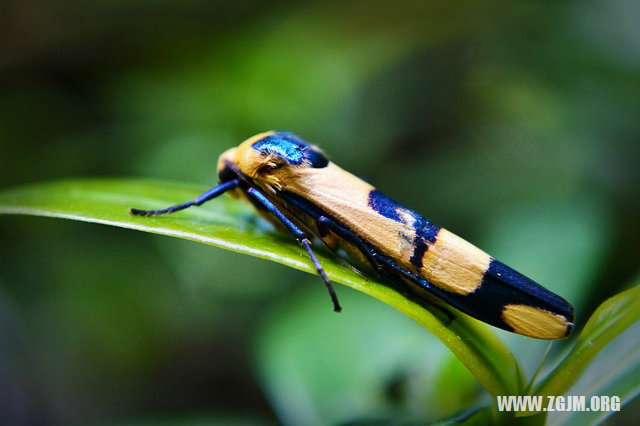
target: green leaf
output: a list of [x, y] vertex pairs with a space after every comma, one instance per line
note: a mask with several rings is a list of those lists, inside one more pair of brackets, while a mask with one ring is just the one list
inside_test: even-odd
[[[425, 422], [452, 414], [476, 401], [478, 397], [478, 384], [476, 379], [438, 339], [412, 320], [391, 307], [346, 288], [340, 290], [340, 300], [347, 308], [339, 315], [325, 315], [327, 299], [325, 294], [312, 285], [305, 285], [272, 305], [262, 319], [254, 340], [256, 368], [266, 394], [281, 421], [286, 424], [345, 424], [361, 418], [365, 423], [377, 419], [394, 419], [401, 423], [416, 419]], [[316, 277], [309, 277], [305, 282], [314, 283]]]
[[[631, 407], [622, 407], [640, 393], [640, 348], [638, 344], [640, 340], [640, 322], [636, 322], [598, 353], [581, 376], [565, 394], [570, 395], [584, 395], [588, 407], [592, 396], [618, 396], [620, 400], [621, 411], [625, 412], [634, 411]], [[611, 424], [624, 423], [624, 421], [616, 420], [614, 411], [556, 411], [549, 414], [549, 424], [562, 424], [568, 426], [573, 425], [598, 424], [610, 415], [614, 415]]]
[[[596, 356], [601, 353], [604, 349], [611, 350], [611, 356], [620, 355], [625, 351], [621, 351], [622, 342], [615, 341], [615, 345], [609, 345], [614, 339], [626, 331], [633, 332], [632, 325], [637, 324], [640, 317], [640, 286], [636, 286], [612, 297], [600, 305], [586, 324], [575, 345], [567, 356], [537, 388], [536, 395], [563, 395], [580, 377], [590, 365]], [[599, 380], [605, 387], [618, 382], [621, 387], [615, 392], [625, 392], [628, 397], [632, 397], [638, 390], [637, 385], [633, 384], [634, 391], [626, 385], [625, 377], [633, 377], [640, 369], [640, 354], [634, 339], [633, 351], [623, 360], [617, 363], [624, 371], [617, 369], [611, 369], [598, 372]], [[609, 381], [607, 376], [612, 376]]]
[[[104, 224], [187, 239], [270, 260], [310, 273], [316, 273], [306, 254], [291, 238], [276, 232], [256, 216], [250, 207], [225, 195], [199, 208], [194, 208], [170, 215], [155, 217], [138, 217], [127, 214], [130, 207], [147, 208], [160, 208], [193, 198], [207, 188], [172, 183], [117, 179], [83, 179], [40, 184], [0, 192], [0, 213], [57, 217]], [[522, 383], [520, 368], [515, 359], [496, 336], [488, 330], [487, 326], [459, 312], [418, 300], [411, 300], [391, 287], [372, 279], [365, 279], [337, 261], [335, 257], [320, 248], [317, 254], [331, 280], [348, 286], [381, 300], [407, 315], [438, 337], [461, 361], [492, 395], [517, 395]]]

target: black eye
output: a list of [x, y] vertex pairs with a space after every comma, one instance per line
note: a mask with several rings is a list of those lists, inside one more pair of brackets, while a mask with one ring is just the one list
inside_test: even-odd
[[226, 182], [231, 180], [237, 178], [237, 176], [235, 172], [228, 167], [226, 166], [219, 170], [219, 178], [220, 182]]

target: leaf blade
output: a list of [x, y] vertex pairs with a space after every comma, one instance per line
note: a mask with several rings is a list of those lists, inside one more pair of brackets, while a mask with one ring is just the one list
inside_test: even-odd
[[569, 389], [576, 381], [597, 355], [618, 336], [640, 320], [640, 286], [635, 286], [608, 299], [599, 306], [588, 321], [571, 351], [559, 365], [537, 386], [536, 395], [561, 395]]
[[[172, 183], [121, 179], [79, 179], [32, 185], [0, 192], [0, 214], [14, 214], [56, 217], [108, 225], [187, 239], [270, 260], [315, 275], [315, 270], [305, 252], [291, 239], [278, 233], [257, 219], [250, 206], [225, 196], [204, 206], [161, 217], [140, 217], [127, 214], [129, 207], [146, 208], [163, 207], [190, 199], [202, 192], [206, 188]], [[361, 277], [323, 251], [318, 249], [317, 256], [332, 281], [341, 283], [378, 299], [404, 313], [432, 332], [453, 352], [492, 395], [517, 394], [522, 386], [522, 373], [516, 360], [497, 337], [482, 323], [456, 311], [408, 298], [396, 290], [376, 280]]]

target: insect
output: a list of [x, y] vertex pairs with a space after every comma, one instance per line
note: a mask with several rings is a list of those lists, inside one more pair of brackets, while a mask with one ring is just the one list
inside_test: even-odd
[[291, 132], [269, 131], [249, 138], [237, 147], [229, 149], [220, 156], [217, 165], [220, 183], [195, 199], [163, 209], [151, 210], [130, 209], [131, 214], [145, 216], [171, 213], [202, 204], [226, 192], [234, 197], [248, 200], [265, 217], [279, 228], [291, 233], [308, 254], [329, 292], [336, 312], [341, 310], [335, 291], [311, 248], [311, 238], [318, 237], [332, 252], [342, 248], [352, 258], [369, 264], [380, 276], [418, 292], [426, 292], [469, 315], [494, 326], [516, 333], [540, 339], [560, 339], [568, 336], [573, 327], [573, 308], [567, 301], [485, 253], [475, 246], [378, 191], [374, 187], [328, 160], [323, 152]]

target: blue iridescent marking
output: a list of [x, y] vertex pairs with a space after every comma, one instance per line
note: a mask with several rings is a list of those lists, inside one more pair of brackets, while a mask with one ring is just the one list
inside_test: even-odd
[[428, 244], [435, 244], [440, 227], [431, 223], [430, 221], [412, 210], [408, 209], [396, 201], [382, 193], [374, 189], [369, 194], [368, 205], [383, 216], [398, 222], [408, 224], [406, 221], [408, 215], [414, 219], [411, 225], [415, 230], [415, 236], [413, 241], [414, 247], [414, 251], [410, 259], [411, 263], [418, 268], [422, 268], [424, 255], [428, 249]]
[[383, 216], [398, 222], [405, 223], [400, 216], [398, 212], [403, 211], [410, 212], [410, 210], [406, 208], [396, 201], [377, 190], [374, 189], [369, 192], [368, 205]]
[[290, 132], [280, 132], [267, 136], [252, 144], [252, 148], [264, 155], [275, 155], [291, 165], [301, 165], [305, 161], [315, 168], [322, 168], [328, 166], [328, 159], [324, 155], [294, 133]]
[[432, 224], [426, 219], [421, 216], [418, 216], [414, 224], [414, 228], [416, 229], [416, 234], [414, 241], [415, 249], [410, 261], [413, 265], [419, 268], [422, 268], [424, 255], [428, 249], [427, 241], [432, 244], [436, 241], [438, 232], [441, 229], [437, 226]]

